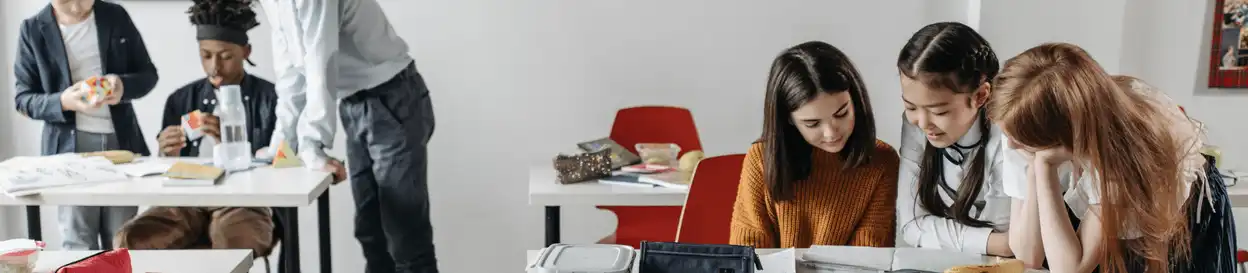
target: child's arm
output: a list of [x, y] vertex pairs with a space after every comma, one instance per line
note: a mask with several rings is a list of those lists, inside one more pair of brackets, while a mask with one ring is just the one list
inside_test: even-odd
[[1049, 267], [1052, 272], [1090, 272], [1097, 268], [1103, 254], [1103, 247], [1101, 237], [1101, 221], [1099, 217], [1100, 205], [1091, 205], [1085, 213], [1078, 232], [1073, 228], [1062, 193], [1056, 164], [1045, 163], [1043, 159], [1037, 159], [1032, 165], [1035, 169], [1036, 181], [1035, 186], [1040, 224], [1040, 234], [1043, 244], [1045, 256], [1050, 260]]
[[1045, 259], [1044, 246], [1040, 233], [1038, 206], [1038, 200], [1036, 194], [1036, 177], [1033, 168], [1028, 167], [1026, 171], [1027, 188], [1026, 197], [1021, 199], [1013, 199], [1011, 207], [1011, 222], [1009, 236], [1009, 244], [1016, 258], [1022, 261], [1029, 268], [1041, 268]]
[[23, 22], [20, 28], [19, 36], [17, 44], [18, 48], [14, 69], [15, 81], [15, 105], [18, 112], [32, 119], [55, 123], [62, 123], [67, 122], [66, 117], [71, 110], [62, 106], [61, 97], [62, 93], [51, 90], [43, 90], [36, 54], [36, 46], [32, 44], [31, 36], [38, 30], [31, 29], [29, 22]]

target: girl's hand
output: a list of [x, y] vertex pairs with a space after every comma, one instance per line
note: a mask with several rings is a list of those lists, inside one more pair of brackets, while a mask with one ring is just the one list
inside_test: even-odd
[[1057, 166], [1073, 159], [1073, 155], [1068, 148], [1058, 146], [1037, 151], [1034, 154], [1034, 163], [1046, 164], [1050, 166]]

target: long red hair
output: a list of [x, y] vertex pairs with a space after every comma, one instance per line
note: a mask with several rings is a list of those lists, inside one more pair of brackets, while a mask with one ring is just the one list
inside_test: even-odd
[[[1108, 273], [1124, 272], [1128, 254], [1144, 261], [1150, 273], [1168, 271], [1171, 257], [1184, 257], [1189, 253], [1187, 219], [1181, 200], [1185, 199], [1180, 164], [1181, 146], [1167, 129], [1170, 125], [1146, 95], [1120, 87], [1083, 49], [1068, 43], [1049, 43], [1032, 48], [1007, 61], [1003, 70], [994, 81], [993, 99], [989, 103], [988, 114], [1013, 140], [1022, 145], [1035, 148], [1065, 147], [1070, 149], [1076, 160], [1100, 179], [1102, 236], [1106, 252], [1100, 267]], [[1128, 240], [1120, 239], [1126, 230], [1138, 231], [1140, 238]]]

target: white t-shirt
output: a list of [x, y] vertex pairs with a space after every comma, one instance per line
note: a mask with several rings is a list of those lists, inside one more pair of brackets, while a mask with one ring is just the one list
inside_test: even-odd
[[[94, 12], [88, 18], [76, 24], [68, 25], [63, 24], [59, 25], [66, 50], [72, 82], [77, 83], [93, 76], [98, 76], [102, 74], [102, 66], [99, 48], [99, 40]], [[108, 106], [103, 106], [98, 108], [75, 112], [77, 130], [95, 133], [110, 134], [115, 132]]]
[[[1183, 193], [1176, 202], [1186, 202], [1192, 185], [1205, 177], [1204, 165], [1207, 161], [1199, 151], [1204, 142], [1204, 130], [1200, 123], [1186, 116], [1177, 105], [1167, 95], [1137, 81], [1131, 89], [1150, 98], [1149, 104], [1162, 112], [1171, 122], [1168, 128], [1174, 139], [1180, 143], [1181, 150], [1184, 154], [1181, 169], [1183, 182], [1179, 190]], [[1091, 205], [1101, 204], [1100, 177], [1084, 162], [1080, 168], [1075, 168], [1075, 162], [1068, 162], [1058, 167], [1058, 172], [1061, 188], [1066, 189], [1063, 198], [1068, 206], [1081, 221], [1085, 218], [1084, 214]], [[1002, 145], [1004, 157], [1004, 179], [1005, 193], [1014, 199], [1025, 199], [1027, 186], [1026, 169], [1030, 163], [1023, 154], [1018, 151], [1008, 148], [1008, 145]], [[1139, 237], [1133, 230], [1128, 230], [1125, 238]], [[1001, 138], [1008, 143], [1007, 137], [1003, 134]], [[1082, 169], [1076, 174], [1075, 169]]]

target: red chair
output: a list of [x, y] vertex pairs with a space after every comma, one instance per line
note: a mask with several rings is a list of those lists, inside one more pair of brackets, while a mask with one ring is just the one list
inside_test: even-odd
[[1248, 262], [1248, 251], [1242, 250], [1244, 249], [1238, 249], [1236, 255], [1238, 266], [1237, 272], [1243, 273], [1248, 270], [1245, 269], [1245, 263]]
[[[636, 153], [635, 144], [642, 143], [675, 143], [681, 147], [680, 155], [692, 150], [703, 150], [691, 112], [685, 108], [665, 106], [640, 106], [618, 110], [609, 137], [632, 152]], [[641, 241], [674, 241], [681, 213], [681, 206], [599, 206], [598, 208], [613, 212], [617, 217], [617, 228], [614, 234], [603, 239], [599, 243], [611, 243], [629, 245], [638, 248]]]
[[676, 237], [676, 242], [702, 244], [728, 244], [730, 235], [730, 225], [743, 165], [745, 154], [733, 154], [707, 158], [701, 161], [695, 170], [691, 187], [680, 220]]

